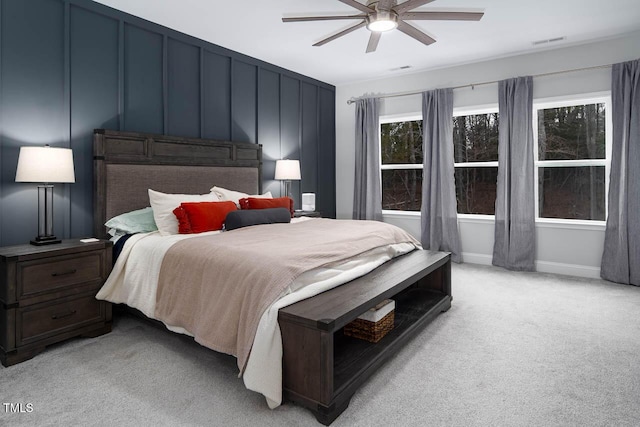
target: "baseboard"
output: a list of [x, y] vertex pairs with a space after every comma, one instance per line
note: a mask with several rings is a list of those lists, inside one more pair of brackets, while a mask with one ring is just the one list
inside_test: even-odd
[[492, 265], [492, 255], [482, 254], [478, 253], [474, 253], [462, 252], [462, 259], [464, 263], [469, 263], [483, 265]]
[[536, 271], [540, 272], [566, 275], [589, 278], [600, 278], [600, 268], [591, 266], [579, 265], [575, 264], [559, 263], [547, 261], [536, 261]]
[[[559, 263], [548, 261], [536, 261], [535, 263], [537, 272], [549, 273], [565, 275], [588, 278], [600, 278], [600, 268], [591, 266], [563, 263]], [[464, 263], [468, 263], [482, 265], [492, 265], [492, 255], [463, 252], [462, 257]]]

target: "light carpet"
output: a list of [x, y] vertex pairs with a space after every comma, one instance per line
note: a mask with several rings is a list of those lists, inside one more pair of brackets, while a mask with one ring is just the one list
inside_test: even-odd
[[[440, 315], [357, 391], [348, 408], [332, 425], [348, 426], [640, 426], [640, 288], [601, 281], [534, 273], [511, 272], [491, 267], [466, 264], [453, 266], [453, 305], [449, 311]], [[76, 339], [58, 344], [30, 360], [8, 368], [0, 367], [0, 403], [32, 403], [32, 413], [6, 413], [4, 405], [0, 407], [0, 426], [319, 426], [311, 412], [290, 403], [270, 411], [261, 396], [244, 388], [233, 358], [205, 349], [188, 338], [159, 329], [130, 315], [117, 316], [112, 333], [93, 339]]]

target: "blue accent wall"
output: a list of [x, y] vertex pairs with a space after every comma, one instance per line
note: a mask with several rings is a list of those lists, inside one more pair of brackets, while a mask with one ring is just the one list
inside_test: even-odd
[[335, 88], [327, 84], [178, 32], [88, 0], [0, 0], [0, 246], [25, 243], [37, 234], [37, 207], [36, 184], [14, 183], [19, 146], [48, 145], [73, 148], [76, 173], [76, 184], [56, 184], [54, 200], [54, 233], [61, 238], [85, 237], [91, 235], [93, 195], [92, 130], [100, 128], [249, 142], [263, 144], [263, 189], [280, 195], [280, 183], [273, 180], [276, 159], [282, 158], [301, 159], [302, 180], [293, 184], [293, 196], [299, 209], [301, 192], [315, 192], [317, 209], [327, 216], [335, 216]]

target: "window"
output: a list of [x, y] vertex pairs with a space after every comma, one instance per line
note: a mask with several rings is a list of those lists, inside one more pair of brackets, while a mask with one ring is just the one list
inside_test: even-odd
[[422, 121], [420, 117], [407, 117], [409, 118], [381, 120], [380, 131], [382, 194], [382, 210], [419, 211], [421, 210], [423, 155], [422, 132]]
[[[498, 157], [498, 114], [495, 108], [489, 111], [474, 109], [473, 114], [457, 115], [453, 118], [453, 132], [457, 205], [458, 213], [494, 215], [495, 205]], [[423, 168], [422, 119], [418, 116], [395, 119], [382, 119], [380, 128], [382, 195], [382, 210], [420, 211], [421, 207]]]
[[498, 164], [498, 128], [499, 120], [497, 109], [481, 111], [476, 110], [470, 113], [453, 115], [453, 133], [455, 177], [457, 208], [458, 214], [478, 214], [495, 215], [495, 206]]
[[[610, 163], [611, 120], [607, 113], [610, 109], [610, 97], [601, 94], [577, 99], [553, 99], [534, 102], [534, 116], [533, 123], [535, 158], [534, 179], [537, 184], [534, 190], [536, 218], [547, 220], [574, 220], [605, 221], [607, 211], [607, 193]], [[473, 214], [494, 215], [497, 189], [499, 116], [497, 106], [489, 108], [454, 111], [453, 128], [455, 183], [458, 214]], [[423, 168], [422, 120], [420, 116], [381, 119], [380, 134], [382, 194], [382, 210], [419, 212], [421, 207]]]
[[607, 121], [608, 98], [592, 98], [583, 100], [536, 103], [534, 107], [534, 135], [537, 154], [536, 158], [535, 179], [538, 184], [536, 190], [536, 209], [538, 218], [558, 218], [576, 220], [591, 220], [604, 221], [606, 217], [606, 197], [609, 171], [608, 136], [609, 125]]

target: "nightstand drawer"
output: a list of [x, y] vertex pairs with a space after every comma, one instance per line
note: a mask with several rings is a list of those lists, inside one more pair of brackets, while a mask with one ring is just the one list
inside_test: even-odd
[[100, 282], [103, 276], [101, 266], [103, 262], [102, 257], [102, 252], [90, 252], [79, 254], [47, 258], [46, 261], [40, 260], [19, 263], [17, 273], [19, 298], [26, 297], [36, 294], [92, 281]]
[[17, 330], [16, 345], [22, 345], [53, 335], [64, 332], [71, 328], [77, 328], [84, 325], [105, 320], [104, 305], [92, 294], [80, 298], [70, 299], [55, 304], [37, 305], [23, 309], [19, 309], [17, 315]]

